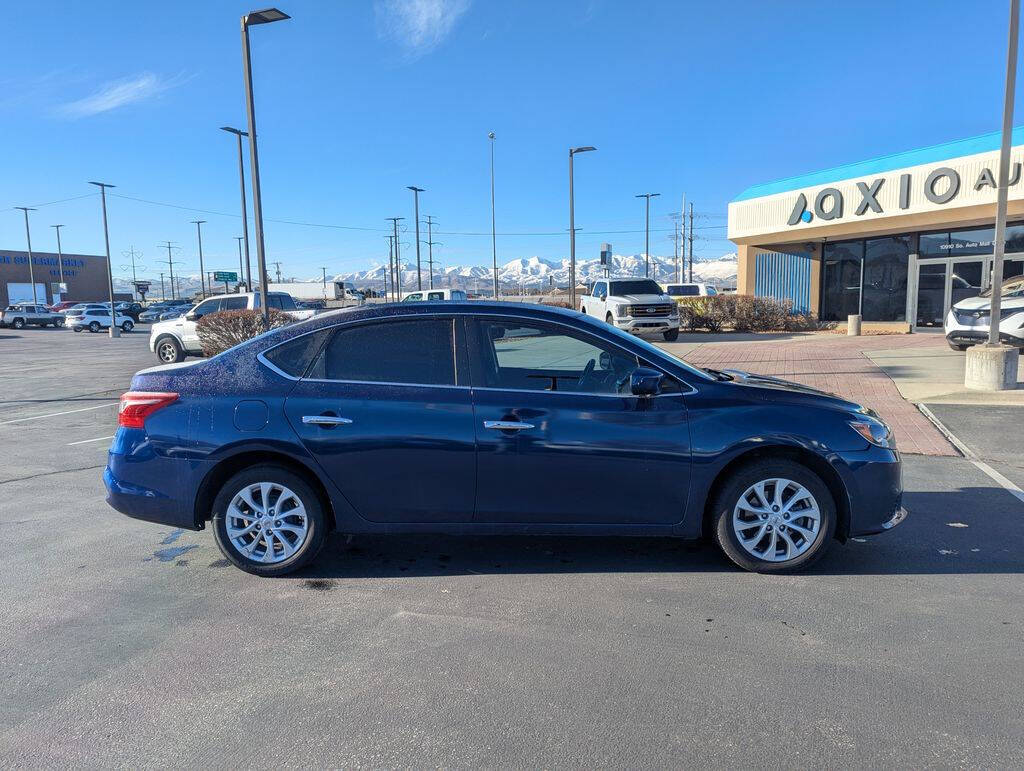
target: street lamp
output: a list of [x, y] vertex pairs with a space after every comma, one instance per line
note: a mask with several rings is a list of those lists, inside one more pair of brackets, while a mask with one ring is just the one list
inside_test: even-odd
[[207, 293], [205, 279], [204, 263], [202, 247], [201, 225], [207, 221], [197, 220], [191, 222], [197, 226], [197, 230], [199, 257], [201, 280], [201, 289], [204, 299]]
[[493, 296], [496, 301], [498, 298], [498, 275], [497, 270], [496, 247], [495, 210], [495, 192], [494, 169], [494, 141], [496, 137], [495, 132], [491, 131], [488, 135], [490, 146], [490, 172], [491, 194], [492, 224], [492, 252], [493, 274]]
[[[248, 137], [248, 133], [232, 127], [221, 127], [221, 130], [237, 135], [238, 159], [242, 218], [245, 261], [245, 268], [244, 272], [247, 290], [252, 292], [250, 260], [250, 254], [248, 234], [247, 213], [244, 172], [244, 162], [242, 140], [243, 136]], [[243, 275], [240, 261], [240, 276]]]
[[[60, 230], [65, 225], [61, 224], [50, 225], [56, 230], [57, 248], [58, 256], [59, 278], [60, 284], [64, 285], [63, 263]], [[62, 300], [64, 299], [62, 295]]]
[[645, 277], [650, 278], [649, 267], [649, 220], [650, 198], [659, 196], [661, 193], [647, 193], [635, 195], [638, 198], [646, 198], [645, 233]]
[[420, 246], [419, 220], [418, 211], [418, 196], [419, 192], [424, 192], [424, 189], [413, 186], [407, 186], [407, 188], [414, 192], [414, 203], [415, 225], [416, 245], [417, 267], [417, 289], [422, 291], [422, 278], [421, 269]]
[[110, 306], [110, 322], [109, 333], [111, 338], [116, 338], [120, 336], [120, 331], [116, 324], [116, 317], [114, 307], [114, 303], [112, 277], [112, 267], [111, 263], [105, 192], [106, 188], [115, 186], [107, 183], [95, 182], [89, 183], [99, 187], [101, 191], [102, 213], [104, 230], [107, 266], [108, 287]]
[[32, 288], [33, 304], [38, 304], [36, 285], [34, 279], [33, 258], [30, 233], [28, 212], [37, 210], [31, 207], [13, 207], [22, 210], [24, 214], [27, 244], [30, 282]]
[[243, 67], [246, 98], [248, 135], [250, 140], [250, 160], [253, 192], [254, 224], [256, 237], [262, 313], [265, 328], [269, 330], [269, 308], [267, 294], [267, 278], [259, 172], [257, 138], [254, 100], [252, 84], [252, 71], [249, 35], [249, 27], [289, 19], [288, 15], [275, 8], [271, 8], [253, 12], [241, 17], [241, 39], [243, 58]]
[[569, 148], [569, 200], [570, 232], [570, 307], [576, 309], [576, 276], [575, 243], [574, 204], [574, 155], [578, 153], [593, 151], [597, 148], [590, 146]]

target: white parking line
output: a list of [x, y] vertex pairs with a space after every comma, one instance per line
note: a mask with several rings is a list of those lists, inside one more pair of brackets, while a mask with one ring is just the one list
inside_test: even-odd
[[98, 405], [60, 412], [32, 416], [4, 421], [0, 421], [0, 425], [4, 425], [58, 416], [80, 412], [93, 410], [111, 406], [116, 406], [120, 402], [111, 402]]
[[71, 446], [94, 442], [112, 439], [113, 435], [107, 436], [84, 440], [68, 443], [67, 446]]
[[986, 463], [980, 460], [972, 460], [973, 464], [1011, 494], [1018, 498], [1024, 504], [1024, 491], [1010, 480]]

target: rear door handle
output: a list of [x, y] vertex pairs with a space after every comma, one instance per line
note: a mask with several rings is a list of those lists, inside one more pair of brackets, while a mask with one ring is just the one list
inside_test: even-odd
[[354, 422], [350, 419], [341, 417], [326, 415], [307, 415], [302, 417], [302, 424], [330, 427], [341, 425], [348, 425]]
[[487, 420], [483, 424], [486, 429], [501, 430], [512, 430], [516, 431], [535, 428], [533, 424], [517, 421], [493, 421]]

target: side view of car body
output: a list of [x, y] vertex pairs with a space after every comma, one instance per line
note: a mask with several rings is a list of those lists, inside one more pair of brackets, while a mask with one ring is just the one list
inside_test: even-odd
[[486, 302], [389, 304], [335, 312], [264, 334], [207, 360], [161, 366], [137, 373], [125, 395], [104, 475], [110, 505], [129, 516], [195, 531], [211, 524], [218, 546], [235, 566], [264, 576], [288, 573], [313, 559], [330, 529], [345, 533], [606, 534], [711, 538], [737, 566], [767, 572], [804, 568], [821, 555], [833, 539], [886, 531], [903, 519], [900, 459], [887, 426], [865, 407], [795, 384], [745, 373], [698, 370], [631, 335], [569, 310]]
[[432, 289], [428, 290], [411, 291], [404, 293], [402, 297], [402, 302], [441, 301], [465, 301], [467, 298], [465, 291], [456, 289]]
[[[69, 312], [64, 323], [76, 332], [87, 330], [94, 333], [111, 326], [111, 314], [108, 308], [87, 308], [82, 310]], [[132, 318], [116, 312], [113, 318], [114, 325], [118, 327], [124, 332], [129, 332], [133, 329], [135, 324]]]
[[43, 327], [51, 325], [55, 327], [64, 326], [64, 316], [51, 310], [44, 305], [34, 305], [30, 303], [20, 303], [11, 305], [0, 311], [0, 327], [11, 327], [15, 329], [21, 329], [27, 326], [38, 326]]

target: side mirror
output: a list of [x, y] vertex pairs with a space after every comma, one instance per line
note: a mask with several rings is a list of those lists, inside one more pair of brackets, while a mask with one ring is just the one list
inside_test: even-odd
[[193, 311], [191, 311], [185, 314], [185, 319], [189, 321], [196, 321], [203, 316]]
[[664, 376], [663, 373], [656, 370], [644, 367], [639, 367], [630, 374], [630, 387], [632, 395], [643, 397], [652, 397], [660, 393], [660, 384]]

